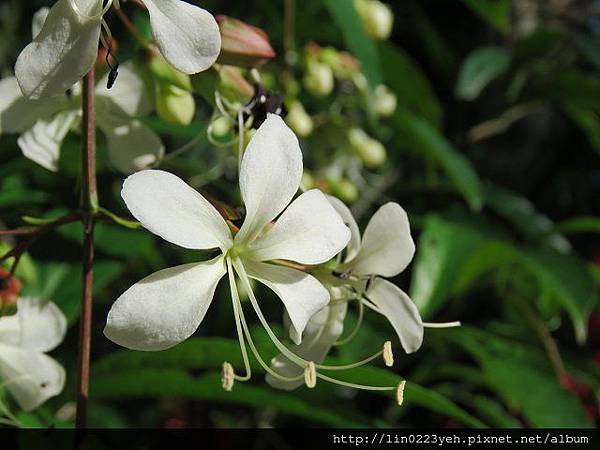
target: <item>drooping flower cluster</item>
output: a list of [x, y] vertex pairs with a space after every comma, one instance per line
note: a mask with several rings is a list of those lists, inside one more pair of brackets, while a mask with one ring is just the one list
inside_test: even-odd
[[[15, 68], [15, 74], [24, 96], [33, 99], [63, 94], [82, 78], [91, 68], [96, 60], [98, 45], [100, 41], [110, 50], [111, 38], [109, 29], [103, 18], [111, 6], [120, 7], [119, 0], [108, 0], [103, 7], [103, 0], [58, 0], [50, 10], [44, 23], [34, 35], [34, 39], [19, 55]], [[218, 26], [213, 16], [205, 10], [180, 0], [141, 0], [148, 10], [153, 36], [161, 53], [168, 62], [181, 72], [191, 74], [203, 71], [213, 65], [219, 55], [221, 40]], [[108, 40], [101, 33], [102, 27], [108, 36]]]
[[[151, 166], [158, 162], [164, 153], [164, 146], [159, 136], [137, 119], [151, 112], [151, 106], [143, 81], [132, 62], [126, 62], [121, 66], [119, 82], [110, 91], [106, 87], [107, 76], [101, 79], [96, 88], [96, 116], [98, 126], [106, 136], [107, 148], [111, 162], [119, 171], [128, 174]], [[29, 100], [20, 94], [16, 78], [12, 77], [0, 80], [0, 134], [9, 133], [21, 133], [17, 143], [25, 156], [50, 171], [57, 171], [62, 144], [69, 131], [73, 130], [81, 118], [80, 85], [74, 85], [69, 96], [58, 96], [36, 100]]]
[[[109, 90], [107, 86], [108, 74], [101, 78], [96, 87], [96, 115], [97, 125], [105, 135], [110, 159], [115, 168], [126, 174], [152, 166], [159, 161], [165, 151], [160, 137], [138, 119], [150, 113], [152, 108], [145, 84], [134, 63], [129, 61], [120, 66], [119, 82]], [[67, 95], [46, 97], [35, 100], [28, 99], [22, 95], [16, 76], [0, 80], [0, 134], [11, 133], [19, 133], [18, 145], [25, 156], [50, 171], [58, 171], [61, 146], [69, 131], [75, 129], [81, 118], [81, 89], [78, 83], [72, 85]], [[50, 9], [42, 8], [34, 16], [32, 27], [33, 37], [37, 35], [47, 19]]]
[[0, 318], [0, 382], [11, 394], [21, 408], [28, 411], [36, 408], [48, 399], [60, 393], [64, 387], [65, 379], [65, 370], [57, 361], [44, 354], [55, 348], [63, 341], [67, 326], [65, 316], [55, 304], [34, 298], [20, 298], [17, 303], [18, 310], [15, 315]]

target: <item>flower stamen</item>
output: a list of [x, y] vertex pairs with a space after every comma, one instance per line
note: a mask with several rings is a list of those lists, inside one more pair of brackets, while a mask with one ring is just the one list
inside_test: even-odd
[[388, 367], [392, 367], [394, 363], [394, 358], [392, 350], [391, 342], [387, 340], [384, 344], [383, 349], [383, 358], [386, 366]]
[[223, 389], [228, 392], [232, 390], [234, 383], [235, 379], [235, 375], [234, 370], [232, 366], [229, 362], [223, 362], [222, 369], [222, 374], [221, 378]]
[[316, 385], [317, 375], [315, 365], [313, 361], [310, 361], [306, 367], [305, 368], [304, 373], [304, 377], [305, 383], [308, 388], [314, 388]]
[[396, 390], [396, 398], [398, 406], [401, 406], [403, 402], [404, 398], [404, 389], [406, 384], [406, 380], [402, 380], [399, 384]]

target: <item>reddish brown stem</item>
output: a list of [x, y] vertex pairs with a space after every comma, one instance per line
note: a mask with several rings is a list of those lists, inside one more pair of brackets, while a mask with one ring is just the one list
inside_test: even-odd
[[91, 337], [92, 310], [93, 270], [94, 250], [93, 237], [95, 214], [98, 208], [96, 176], [96, 149], [95, 110], [94, 99], [95, 77], [94, 68], [83, 79], [82, 107], [83, 113], [82, 172], [83, 240], [82, 276], [83, 286], [81, 304], [78, 368], [77, 401], [76, 428], [85, 428], [87, 423]]

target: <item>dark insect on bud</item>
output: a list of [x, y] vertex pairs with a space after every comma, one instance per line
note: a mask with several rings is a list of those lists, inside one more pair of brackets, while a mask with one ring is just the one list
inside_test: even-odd
[[286, 116], [288, 111], [283, 102], [283, 96], [267, 90], [260, 84], [255, 84], [255, 95], [246, 106], [250, 111], [250, 113], [254, 120], [252, 126], [253, 128], [258, 129], [262, 123], [266, 120], [268, 112], [284, 117]]

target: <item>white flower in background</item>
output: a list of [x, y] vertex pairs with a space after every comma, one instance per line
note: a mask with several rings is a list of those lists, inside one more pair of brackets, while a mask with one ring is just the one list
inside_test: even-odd
[[44, 354], [56, 348], [63, 340], [66, 332], [66, 320], [63, 314], [55, 304], [32, 298], [20, 298], [17, 304], [18, 310], [16, 315], [0, 318], [0, 384], [8, 390], [22, 409], [28, 411], [36, 408], [48, 399], [59, 394], [63, 389], [65, 381], [65, 370], [58, 362]]
[[[201, 195], [176, 176], [163, 171], [150, 170], [139, 172], [127, 178], [123, 186], [122, 197], [133, 215], [149, 230], [170, 242], [189, 249], [219, 249], [220, 254], [211, 260], [164, 269], [141, 280], [119, 297], [110, 310], [104, 332], [109, 339], [128, 348], [140, 350], [163, 350], [183, 341], [195, 332], [206, 314], [219, 280], [228, 272], [235, 320], [247, 374], [246, 378], [237, 376], [227, 362], [224, 367], [224, 387], [231, 388], [234, 379], [244, 380], [250, 377], [244, 340], [245, 335], [255, 356], [262, 362], [253, 343], [244, 316], [235, 279], [237, 273], [262, 324], [277, 347], [284, 352], [286, 348], [273, 333], [262, 313], [251, 287], [249, 277], [271, 288], [282, 301], [291, 321], [291, 334], [298, 345], [308, 320], [329, 302], [329, 293], [313, 276], [290, 266], [297, 265], [315, 265], [327, 262], [344, 248], [350, 238], [350, 232], [323, 193], [316, 189], [305, 192], [290, 203], [298, 189], [302, 173], [302, 157], [297, 138], [279, 116], [270, 114], [253, 137], [244, 153], [240, 169], [240, 187], [246, 211], [245, 219], [240, 229], [225, 221], [214, 207]], [[296, 358], [297, 363], [305, 366], [309, 363]]]
[[[364, 305], [385, 316], [396, 332], [403, 348], [408, 354], [418, 350], [423, 340], [423, 323], [416, 307], [406, 293], [392, 283], [380, 277], [393, 277], [402, 272], [412, 260], [415, 250], [406, 213], [397, 203], [386, 203], [372, 217], [367, 226], [362, 241], [358, 226], [349, 209], [337, 198], [329, 196], [329, 200], [351, 231], [351, 238], [346, 249], [345, 260], [338, 263], [334, 270], [335, 276], [325, 270], [316, 275], [329, 288], [331, 295], [330, 305], [313, 316], [307, 325], [300, 345], [290, 347], [291, 351], [306, 359], [319, 363], [323, 361], [333, 346], [349, 341], [360, 327]], [[349, 301], [359, 301], [359, 321], [348, 337], [340, 340]], [[283, 353], [273, 359], [271, 369], [290, 377], [299, 376], [299, 367]], [[266, 382], [275, 387], [288, 390], [296, 389], [303, 382], [282, 380], [267, 374]], [[394, 364], [388, 341], [381, 351], [356, 365], [367, 362], [382, 354], [387, 366]]]
[[[143, 81], [132, 62], [125, 62], [120, 69], [119, 82], [110, 90], [106, 89], [107, 75], [100, 80], [96, 88], [96, 117], [98, 126], [105, 135], [110, 159], [115, 167], [122, 172], [127, 174], [155, 165], [164, 155], [164, 146], [158, 135], [137, 119], [150, 113], [152, 107]], [[20, 133], [18, 144], [24, 155], [50, 171], [57, 171], [61, 145], [68, 132], [76, 126], [81, 116], [80, 86], [74, 84], [70, 98], [66, 95], [35, 100], [27, 100], [20, 91], [15, 77], [0, 80], [0, 133]]]
[[[23, 94], [28, 98], [34, 99], [62, 94], [83, 77], [91, 68], [95, 62], [102, 29], [109, 30], [102, 17], [112, 5], [119, 8], [119, 0], [108, 0], [103, 8], [103, 0], [58, 0], [50, 10], [46, 21], [35, 35], [33, 40], [19, 55], [15, 68], [16, 77]], [[197, 73], [207, 69], [214, 64], [220, 51], [221, 41], [218, 25], [212, 15], [204, 9], [180, 0], [140, 0], [148, 8], [153, 36], [162, 55], [176, 69], [187, 74]]]

